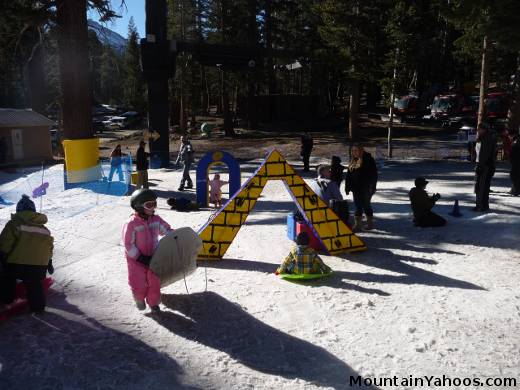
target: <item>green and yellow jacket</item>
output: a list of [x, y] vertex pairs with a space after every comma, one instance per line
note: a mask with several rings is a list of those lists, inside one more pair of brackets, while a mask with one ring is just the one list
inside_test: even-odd
[[11, 264], [42, 266], [47, 267], [52, 256], [53, 246], [53, 238], [50, 232], [44, 225], [47, 221], [47, 217], [43, 214], [31, 211], [22, 211], [11, 215], [11, 219], [5, 226], [0, 235], [0, 251], [6, 255], [6, 263]]

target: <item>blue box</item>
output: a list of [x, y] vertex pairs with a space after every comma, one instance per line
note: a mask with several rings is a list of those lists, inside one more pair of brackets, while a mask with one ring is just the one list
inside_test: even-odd
[[287, 215], [287, 235], [289, 239], [295, 241], [297, 236], [296, 229], [296, 221], [295, 216], [293, 212], [292, 212]]
[[150, 156], [150, 168], [152, 169], [156, 169], [161, 168], [161, 159], [159, 155], [155, 154]]

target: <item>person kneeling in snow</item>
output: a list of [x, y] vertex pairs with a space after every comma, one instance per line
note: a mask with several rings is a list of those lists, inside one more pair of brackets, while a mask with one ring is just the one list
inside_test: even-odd
[[150, 261], [154, 252], [158, 245], [158, 239], [159, 235], [164, 235], [173, 229], [161, 217], [154, 215], [157, 204], [157, 196], [154, 191], [147, 189], [139, 189], [134, 192], [131, 197], [131, 207], [136, 211], [126, 223], [123, 228], [123, 238], [128, 268], [128, 282], [132, 291], [135, 302], [138, 309], [143, 311], [146, 307], [145, 300], [151, 308], [152, 312], [156, 312], [160, 311], [160, 290], [161, 282], [159, 277], [152, 272], [149, 268]]
[[309, 237], [306, 232], [302, 232], [297, 235], [296, 241], [296, 245], [277, 270], [276, 274], [284, 273], [295, 274], [323, 274], [328, 273], [332, 270], [326, 265], [323, 262], [316, 252], [312, 248], [308, 247], [309, 241]]
[[425, 188], [428, 183], [422, 176], [415, 179], [415, 187], [409, 191], [409, 196], [414, 217], [414, 221], [415, 226], [424, 227], [438, 227], [445, 226], [447, 221], [442, 217], [431, 211], [435, 204], [441, 197], [441, 195], [437, 193], [429, 197], [425, 189]]
[[196, 211], [200, 209], [200, 208], [197, 202], [190, 201], [189, 199], [181, 197], [180, 198], [176, 198], [172, 197], [167, 199], [167, 203], [171, 208], [171, 210], [184, 211]]
[[51, 275], [54, 270], [52, 264], [53, 238], [49, 230], [44, 226], [48, 218], [43, 214], [37, 212], [34, 203], [27, 195], [23, 195], [16, 207], [16, 212], [6, 224], [0, 235], [0, 269], [4, 268], [0, 276], [0, 300], [8, 306], [15, 300], [17, 279], [22, 280], [26, 287], [29, 306], [31, 311], [37, 313], [43, 312], [45, 308], [45, 295], [42, 283], [48, 270]]

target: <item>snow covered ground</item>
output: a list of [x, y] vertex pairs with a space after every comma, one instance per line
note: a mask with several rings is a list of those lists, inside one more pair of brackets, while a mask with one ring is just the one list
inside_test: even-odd
[[[47, 313], [38, 318], [25, 314], [0, 324], [0, 389], [312, 389], [319, 388], [348, 389], [351, 376], [375, 380], [398, 376], [397, 386], [383, 385], [362, 388], [421, 388], [416, 385], [400, 385], [403, 378], [428, 376], [458, 378], [515, 378], [520, 389], [520, 199], [507, 196], [509, 182], [504, 165], [499, 168], [492, 185], [490, 214], [473, 214], [473, 176], [470, 164], [454, 162], [394, 161], [382, 168], [378, 190], [373, 200], [378, 230], [359, 234], [369, 247], [366, 252], [323, 258], [336, 272], [332, 277], [300, 285], [279, 279], [272, 273], [293, 245], [286, 236], [286, 214], [295, 209], [281, 182], [269, 182], [247, 224], [241, 229], [222, 262], [202, 262], [197, 272], [186, 280], [189, 295], [182, 281], [163, 290], [163, 313], [156, 318], [135, 309], [127, 283], [126, 266], [120, 241], [121, 226], [131, 213], [128, 197], [93, 200], [92, 195], [77, 189], [44, 198], [43, 209], [48, 215], [55, 240], [55, 284], [49, 297]], [[427, 189], [444, 195], [435, 209], [449, 220], [447, 227], [438, 229], [420, 229], [412, 226], [407, 192], [418, 175], [425, 175], [430, 182]], [[211, 210], [184, 213], [168, 210], [166, 198], [176, 193], [181, 171], [150, 170], [150, 178], [160, 197], [158, 213], [174, 227], [190, 226], [197, 230], [209, 217]], [[455, 199], [460, 201], [463, 218], [448, 217]], [[258, 165], [256, 161], [242, 168], [245, 180]], [[13, 208], [0, 209], [2, 227]], [[81, 214], [64, 211], [85, 206]], [[423, 388], [443, 388], [425, 384]]]

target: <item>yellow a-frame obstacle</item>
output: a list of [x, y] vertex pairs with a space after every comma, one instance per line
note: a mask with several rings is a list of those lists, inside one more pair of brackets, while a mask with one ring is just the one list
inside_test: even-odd
[[198, 232], [203, 242], [203, 248], [198, 255], [199, 259], [221, 259], [227, 250], [255, 204], [268, 180], [282, 180], [305, 219], [330, 254], [335, 254], [346, 251], [357, 251], [366, 249], [365, 245], [333, 211], [324, 202], [320, 197], [316, 195], [285, 159], [277, 150], [272, 150], [251, 178], [243, 184], [240, 190], [232, 196], [219, 212], [212, 217]]

